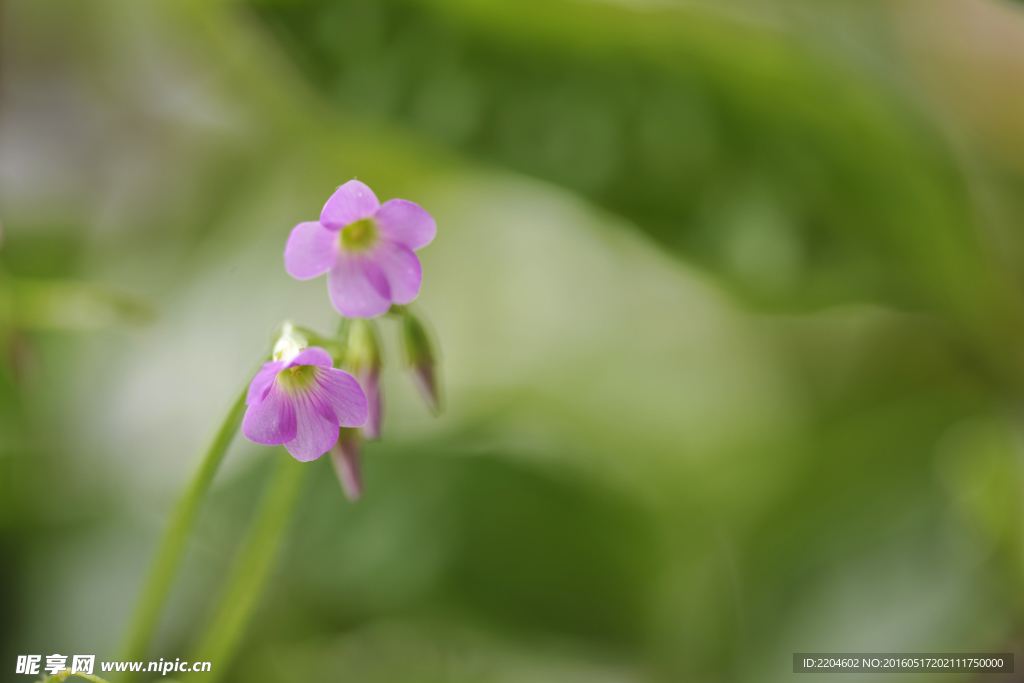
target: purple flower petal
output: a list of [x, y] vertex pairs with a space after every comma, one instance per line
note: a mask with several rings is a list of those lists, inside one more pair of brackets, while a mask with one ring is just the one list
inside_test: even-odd
[[349, 317], [371, 318], [387, 312], [391, 305], [391, 292], [387, 277], [382, 269], [367, 256], [342, 253], [328, 275], [328, 292], [333, 305], [342, 315]]
[[320, 217], [320, 223], [325, 227], [331, 230], [337, 231], [354, 222], [363, 219], [372, 217], [380, 205], [378, 199], [369, 187], [357, 180], [351, 180], [338, 188], [325, 204]]
[[414, 300], [419, 293], [422, 277], [421, 265], [415, 253], [408, 247], [402, 244], [383, 242], [373, 253], [371, 258], [379, 265], [386, 275], [390, 290], [392, 302], [399, 304], [407, 304]]
[[297, 428], [296, 410], [291, 397], [275, 382], [262, 402], [249, 406], [243, 419], [242, 430], [244, 436], [251, 441], [267, 445], [280, 445], [296, 438]]
[[339, 438], [339, 427], [333, 409], [314, 387], [299, 393], [296, 397], [296, 417], [297, 427], [294, 439], [285, 443], [285, 447], [293, 457], [300, 461], [305, 462], [317, 459], [332, 448]]
[[337, 232], [326, 229], [318, 222], [304, 222], [297, 225], [291, 232], [287, 241], [284, 253], [285, 268], [287, 273], [296, 279], [303, 280], [314, 278], [327, 272], [336, 260], [339, 248]]
[[279, 361], [272, 361], [264, 364], [261, 369], [254, 377], [250, 384], [245, 403], [250, 406], [262, 402], [265, 398], [271, 387], [278, 372], [284, 367], [284, 363]]
[[319, 347], [311, 346], [302, 351], [290, 361], [286, 367], [290, 368], [298, 366], [309, 365], [328, 368], [333, 367], [333, 359], [327, 351]]
[[330, 368], [320, 371], [317, 377], [318, 385], [314, 390], [332, 407], [337, 426], [352, 428], [361, 427], [367, 423], [368, 417], [368, 403], [367, 398], [356, 379], [350, 373]]
[[418, 250], [431, 242], [436, 234], [436, 222], [428, 212], [413, 202], [401, 199], [392, 199], [380, 206], [375, 215], [375, 220], [382, 233], [394, 241], [401, 243], [414, 250]]

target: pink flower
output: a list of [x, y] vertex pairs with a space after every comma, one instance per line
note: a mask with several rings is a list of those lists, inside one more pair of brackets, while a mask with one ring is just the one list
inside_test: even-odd
[[242, 425], [243, 435], [252, 442], [268, 445], [284, 445], [291, 455], [300, 461], [314, 460], [332, 449], [338, 441], [340, 427], [362, 427], [368, 420], [367, 399], [355, 378], [348, 373], [334, 368], [331, 356], [321, 347], [308, 347], [301, 351], [274, 355], [279, 359], [265, 364], [251, 381], [246, 400], [247, 408]]
[[370, 318], [386, 313], [391, 305], [409, 303], [418, 295], [421, 283], [421, 266], [415, 251], [429, 244], [436, 234], [436, 223], [429, 213], [414, 203], [400, 199], [392, 199], [381, 205], [371, 189], [357, 180], [351, 180], [337, 189], [324, 206], [319, 221], [299, 223], [291, 232], [284, 251], [285, 269], [294, 278], [305, 280], [327, 273], [329, 296], [335, 308], [345, 317]]

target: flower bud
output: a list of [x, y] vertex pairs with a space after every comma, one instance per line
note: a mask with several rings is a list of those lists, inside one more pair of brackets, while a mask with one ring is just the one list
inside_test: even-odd
[[438, 371], [438, 359], [431, 341], [431, 337], [423, 323], [405, 308], [402, 320], [402, 338], [405, 362], [412, 373], [412, 377], [430, 411], [437, 416], [442, 409]]
[[282, 324], [271, 354], [274, 361], [280, 361], [289, 362], [297, 356], [303, 350], [309, 346], [309, 342], [307, 336], [292, 323], [287, 321]]
[[381, 369], [383, 365], [380, 338], [376, 323], [368, 319], [352, 319], [347, 321], [345, 337], [344, 367], [356, 378], [366, 395], [369, 407], [369, 419], [362, 429], [364, 438], [374, 440], [380, 438], [383, 415], [383, 395], [380, 383]]
[[358, 428], [341, 428], [338, 441], [331, 451], [331, 459], [345, 495], [351, 501], [356, 501], [361, 497], [362, 491], [361, 462], [361, 437]]

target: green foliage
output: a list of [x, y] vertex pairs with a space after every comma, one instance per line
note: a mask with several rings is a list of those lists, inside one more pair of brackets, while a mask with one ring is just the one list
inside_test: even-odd
[[451, 3], [405, 0], [302, 0], [291, 2], [254, 2], [255, 9], [325, 96], [346, 110], [395, 121], [481, 159], [564, 185], [634, 222], [666, 246], [709, 266], [756, 300], [788, 306], [811, 306], [868, 298], [901, 304], [948, 303], [947, 287], [970, 288], [986, 264], [974, 234], [965, 189], [951, 160], [919, 114], [885, 82], [801, 37], [759, 30], [694, 8], [660, 8], [636, 12], [624, 6], [559, 2]]
[[[194, 472], [187, 456], [206, 438], [273, 327], [286, 318], [323, 333], [338, 324], [319, 283], [294, 283], [281, 271], [281, 247], [290, 226], [313, 217], [332, 188], [357, 174], [381, 195], [421, 202], [438, 220], [438, 240], [423, 251], [426, 328], [409, 317], [379, 321], [385, 356], [398, 359], [403, 344], [445, 355], [446, 412], [431, 419], [395, 365], [383, 369], [389, 417], [383, 442], [366, 444], [364, 498], [349, 505], [326, 459], [312, 468], [280, 566], [259, 553], [250, 577], [270, 577], [265, 600], [233, 593], [230, 613], [255, 615], [233, 662], [213, 664], [232, 681], [779, 681], [794, 650], [1000, 650], [1020, 635], [1024, 602], [1020, 409], [1023, 380], [1019, 177], [995, 164], [922, 95], [902, 59], [889, 9], [874, 3], [777, 3], [677, 4], [517, 0], [283, 0], [155, 5], [91, 0], [68, 10], [36, 0], [11, 4], [11, 69], [27, 83], [54, 60], [63, 79], [119, 115], [94, 148], [98, 168], [134, 168], [116, 153], [139, 144], [152, 172], [97, 189], [97, 205], [72, 206], [77, 219], [52, 230], [46, 211], [14, 192], [1, 253], [5, 360], [0, 377], [0, 612], [9, 616], [3, 652], [67, 651], [122, 631], [128, 585], [135, 585], [178, 478]], [[154, 626], [158, 656], [192, 653], [240, 547], [268, 474], [266, 450], [224, 445], [225, 466], [197, 523], [167, 620]], [[120, 324], [146, 315], [117, 294], [82, 282], [137, 283], [160, 307], [148, 330], [69, 323], [80, 318]], [[40, 617], [53, 602], [100, 592], [109, 576], [103, 622], [92, 603], [74, 604], [62, 633]], [[39, 561], [79, 537], [89, 544], [74, 567]], [[339, 359], [341, 346], [308, 332]]]

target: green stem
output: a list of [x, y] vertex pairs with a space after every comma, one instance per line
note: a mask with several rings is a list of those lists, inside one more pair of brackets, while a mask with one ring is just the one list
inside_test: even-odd
[[259, 514], [231, 572], [224, 595], [191, 658], [195, 661], [208, 661], [214, 664], [213, 670], [198, 677], [204, 683], [215, 683], [227, 672], [230, 661], [242, 638], [263, 593], [298, 496], [307, 467], [285, 454], [281, 454], [275, 473], [261, 504]]
[[[134, 613], [121, 659], [133, 661], [145, 659], [188, 540], [202, 503], [211, 485], [212, 481], [240, 426], [245, 410], [246, 387], [237, 398], [205, 454], [199, 469], [173, 511], [170, 523], [162, 539]], [[134, 677], [128, 674], [124, 680]]]
[[62, 683], [67, 677], [79, 677], [94, 683], [108, 683], [107, 681], [95, 675], [79, 672], [73, 674], [68, 670], [64, 670], [53, 676], [44, 676], [40, 683]]

